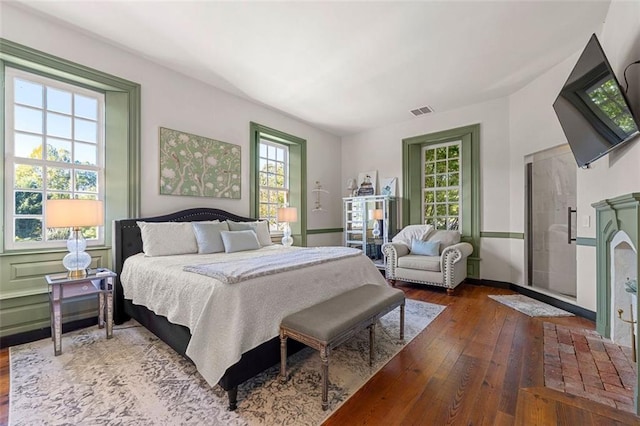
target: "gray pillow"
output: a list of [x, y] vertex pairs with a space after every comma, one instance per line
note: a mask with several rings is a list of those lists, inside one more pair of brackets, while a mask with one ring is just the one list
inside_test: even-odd
[[272, 245], [271, 237], [269, 231], [269, 227], [268, 222], [264, 221], [244, 222], [227, 221], [230, 231], [253, 230], [256, 234], [259, 242], [261, 246], [267, 246]]
[[221, 231], [230, 231], [227, 222], [191, 222], [198, 246], [198, 253], [203, 254], [216, 253], [225, 251], [225, 247], [221, 235]]
[[221, 237], [224, 244], [225, 253], [231, 253], [241, 251], [260, 249], [260, 244], [255, 232], [252, 230], [242, 230], [240, 231], [221, 231]]

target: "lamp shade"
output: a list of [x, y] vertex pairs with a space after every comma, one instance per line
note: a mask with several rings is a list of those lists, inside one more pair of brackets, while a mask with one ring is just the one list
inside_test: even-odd
[[383, 212], [383, 210], [381, 209], [376, 209], [374, 210], [373, 210], [371, 215], [373, 220], [380, 220], [384, 219]]
[[45, 206], [45, 216], [46, 226], [51, 228], [68, 227], [77, 227], [98, 226], [103, 225], [104, 215], [103, 202], [99, 200], [69, 199], [57, 199], [53, 200], [47, 200]]
[[283, 208], [278, 208], [277, 215], [278, 222], [297, 222], [297, 208], [295, 207], [281, 207]]

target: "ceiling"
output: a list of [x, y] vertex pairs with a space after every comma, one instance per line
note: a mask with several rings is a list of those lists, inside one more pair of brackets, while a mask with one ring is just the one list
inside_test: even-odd
[[239, 96], [273, 108], [337, 135], [347, 135], [415, 118], [409, 111], [429, 104], [437, 113], [510, 94], [553, 66], [582, 49], [592, 33], [599, 31], [608, 11], [609, 1], [532, 1], [349, 2], [183, 1], [23, 1], [24, 6], [60, 20], [155, 62]]

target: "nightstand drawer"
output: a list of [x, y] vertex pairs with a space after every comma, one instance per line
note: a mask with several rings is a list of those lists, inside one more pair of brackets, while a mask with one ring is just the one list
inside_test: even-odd
[[86, 281], [78, 283], [68, 284], [64, 285], [62, 297], [63, 299], [70, 298], [83, 295], [88, 295], [95, 294], [100, 292], [100, 283], [99, 279], [94, 281]]

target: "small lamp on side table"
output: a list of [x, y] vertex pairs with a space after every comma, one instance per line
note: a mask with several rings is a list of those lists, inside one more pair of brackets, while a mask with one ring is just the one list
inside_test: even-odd
[[71, 227], [72, 231], [67, 242], [67, 246], [69, 253], [64, 257], [63, 262], [64, 267], [69, 271], [67, 275], [71, 278], [77, 278], [86, 276], [86, 270], [91, 263], [91, 258], [89, 254], [84, 251], [86, 247], [86, 241], [82, 234], [81, 227], [99, 226], [103, 225], [104, 215], [103, 205], [102, 201], [96, 200], [72, 199], [56, 199], [54, 200], [47, 200], [45, 206], [45, 221], [47, 227], [52, 228]]
[[384, 219], [383, 213], [383, 209], [375, 209], [371, 211], [371, 216], [374, 221], [374, 227], [372, 231], [372, 234], [374, 238], [379, 238], [382, 232], [380, 224], [380, 221]]
[[291, 236], [291, 229], [289, 223], [297, 221], [297, 207], [283, 207], [278, 209], [277, 216], [278, 222], [284, 222], [284, 226], [282, 242], [282, 246], [291, 246], [293, 243], [293, 239]]

